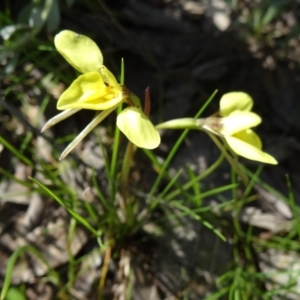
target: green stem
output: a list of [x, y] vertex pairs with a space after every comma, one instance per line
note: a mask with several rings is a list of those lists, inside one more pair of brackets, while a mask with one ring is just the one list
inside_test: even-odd
[[170, 200], [177, 196], [177, 195], [181, 193], [181, 190], [184, 190], [185, 191], [192, 187], [195, 183], [210, 175], [211, 173], [219, 167], [222, 162], [224, 158], [223, 152], [218, 159], [208, 168], [202, 173], [194, 178], [190, 181], [184, 185], [183, 185], [182, 189], [180, 190], [176, 190], [165, 197], [165, 201]]
[[222, 145], [217, 137], [213, 134], [207, 131], [205, 131], [210, 137], [223, 154], [239, 177], [240, 177], [246, 187], [248, 184], [249, 180], [247, 176], [241, 169], [238, 163], [229, 155], [224, 146], [225, 145]]
[[[117, 157], [119, 148], [120, 136], [120, 131], [118, 127], [116, 125], [114, 139], [112, 156], [110, 172], [109, 189], [111, 193], [111, 195], [114, 195], [114, 190], [113, 186], [116, 169]], [[121, 61], [121, 65], [120, 82], [121, 85], [124, 85], [125, 77], [125, 71], [124, 60], [122, 57]], [[117, 116], [122, 110], [122, 103], [118, 106], [117, 111]]]
[[[195, 183], [210, 175], [213, 171], [219, 167], [222, 162], [224, 158], [223, 152], [218, 159], [208, 168], [202, 173], [194, 178], [183, 186], [181, 189], [178, 189], [170, 193], [166, 196], [164, 197], [164, 201], [168, 201], [175, 198], [176, 196], [192, 187]], [[151, 204], [150, 211], [155, 209], [162, 197], [159, 195], [153, 203]]]
[[122, 165], [121, 178], [121, 192], [125, 202], [125, 204], [128, 198], [128, 183], [129, 173], [132, 161], [137, 148], [133, 143], [129, 141], [127, 145], [126, 150], [123, 161]]
[[[190, 130], [189, 129], [185, 129], [178, 139], [175, 144], [172, 148], [161, 169], [160, 172], [149, 193], [149, 199], [151, 199], [156, 191], [157, 191], [159, 185], [163, 177], [178, 149], [181, 144]], [[194, 118], [197, 120], [209, 104], [213, 99], [217, 92], [216, 90], [197, 113]]]

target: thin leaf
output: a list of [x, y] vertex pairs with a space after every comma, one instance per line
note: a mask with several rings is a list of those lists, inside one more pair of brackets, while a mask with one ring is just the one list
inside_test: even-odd
[[67, 211], [80, 223], [85, 227], [92, 233], [93, 233], [96, 237], [98, 233], [97, 232], [85, 219], [73, 210], [65, 205], [64, 201], [62, 200], [58, 197], [50, 190], [40, 182], [37, 180], [31, 177], [28, 178], [34, 182], [45, 191], [47, 192], [49, 196], [50, 196], [55, 200], [61, 205], [66, 208]]
[[2, 137], [0, 135], [0, 144], [1, 144], [5, 147], [11, 152], [19, 159], [24, 163], [27, 165], [32, 166], [33, 166], [33, 163], [26, 157], [17, 149]]

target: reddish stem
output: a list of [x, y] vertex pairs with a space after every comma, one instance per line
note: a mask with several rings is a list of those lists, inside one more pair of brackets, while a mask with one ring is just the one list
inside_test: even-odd
[[145, 100], [144, 113], [149, 119], [151, 106], [150, 93], [150, 89], [148, 86], [145, 90]]

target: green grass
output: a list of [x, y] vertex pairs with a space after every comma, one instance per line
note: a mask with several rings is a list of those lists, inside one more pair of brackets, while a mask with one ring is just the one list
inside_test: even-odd
[[[300, 245], [295, 238], [299, 238], [299, 225], [291, 226], [284, 236], [275, 235], [266, 240], [257, 236], [250, 225], [246, 230], [242, 228], [239, 219], [239, 213], [243, 206], [257, 199], [252, 193], [253, 185], [257, 182], [272, 193], [277, 192], [260, 180], [261, 167], [254, 173], [242, 168], [250, 178], [248, 186], [244, 188], [237, 182], [235, 174], [227, 185], [209, 189], [201, 182], [211, 174], [218, 171], [218, 167], [224, 159], [223, 154], [203, 173], [199, 175], [194, 173], [190, 168], [185, 171], [189, 178], [182, 184], [182, 169], [174, 176], [170, 176], [168, 166], [187, 132], [184, 132], [178, 140], [169, 156], [161, 163], [153, 152], [144, 151], [146, 163], [158, 172], [157, 177], [149, 191], [141, 196], [129, 187], [128, 198], [121, 198], [119, 205], [116, 202], [121, 184], [119, 175], [123, 153], [116, 142], [112, 146], [112, 151], [107, 152], [105, 145], [99, 144], [105, 158], [105, 167], [108, 184], [108, 191], [103, 191], [99, 185], [95, 171], [91, 177], [92, 183], [97, 192], [96, 198], [98, 202], [92, 203], [85, 201], [62, 181], [58, 168], [63, 162], [54, 165], [32, 160], [24, 155], [20, 149], [34, 147], [30, 142], [25, 142], [27, 146], [17, 148], [1, 137], [2, 144], [17, 160], [34, 168], [52, 183], [49, 187], [33, 177], [25, 181], [20, 180], [1, 168], [2, 178], [10, 179], [29, 187], [31, 191], [49, 197], [65, 208], [70, 215], [68, 240], [72, 240], [76, 226], [84, 227], [98, 243], [100, 253], [106, 253], [107, 260], [114, 259], [110, 251], [122, 248], [126, 240], [142, 232], [145, 225], [149, 223], [154, 224], [160, 229], [153, 234], [162, 235], [165, 230], [163, 224], [168, 220], [180, 220], [187, 217], [201, 223], [215, 233], [224, 242], [233, 244], [233, 259], [226, 272], [216, 280], [217, 289], [207, 299], [269, 299], [288, 291], [298, 276], [297, 272], [290, 275], [289, 283], [284, 287], [279, 285], [270, 291], [265, 291], [265, 285], [276, 275], [287, 271], [279, 271], [272, 274], [262, 273], [257, 265], [257, 253], [271, 249], [276, 249], [286, 251], [300, 251]], [[82, 257], [74, 257], [70, 251], [67, 270], [68, 280], [64, 282], [50, 265], [47, 277], [61, 292], [67, 295], [75, 280]], [[37, 257], [47, 263], [38, 250], [30, 246], [17, 249], [14, 253], [9, 262], [3, 287], [1, 299], [5, 299], [5, 294], [9, 291], [11, 275], [17, 258], [24, 252], [30, 252]], [[218, 198], [225, 191], [232, 191], [232, 199], [223, 201], [212, 208], [203, 204], [206, 197], [214, 196]], [[299, 208], [295, 202], [289, 180], [290, 194], [283, 199], [292, 207], [296, 221], [298, 218]], [[81, 162], [69, 158], [69, 167], [76, 169]], [[105, 269], [99, 283], [98, 296], [105, 283]], [[222, 217], [222, 212], [230, 212], [233, 217], [232, 223]], [[159, 209], [165, 213], [157, 219], [152, 217]], [[127, 286], [126, 294], [131, 295], [132, 283]], [[237, 196], [237, 190], [242, 188], [244, 192], [241, 196]], [[57, 150], [55, 156], [60, 156]], [[120, 255], [118, 251], [113, 256]]]

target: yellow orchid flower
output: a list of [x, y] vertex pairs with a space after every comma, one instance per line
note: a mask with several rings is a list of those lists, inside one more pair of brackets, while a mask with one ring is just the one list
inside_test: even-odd
[[82, 73], [62, 94], [58, 100], [57, 105], [57, 110], [64, 110], [62, 112], [48, 121], [42, 129], [44, 131], [54, 125], [68, 117], [83, 109], [87, 109], [100, 111], [92, 121], [68, 146], [61, 155], [60, 159], [64, 158], [77, 144], [107, 116], [121, 104], [125, 102], [130, 105], [117, 117], [117, 125], [130, 141], [140, 147], [150, 149], [156, 148], [160, 142], [160, 137], [158, 132], [150, 121], [142, 111], [139, 105], [139, 100], [136, 96], [123, 86], [118, 83], [115, 77], [103, 64], [103, 57], [100, 50], [94, 41], [87, 37], [65, 29], [55, 36], [54, 42], [57, 50], [75, 69]]
[[125, 100], [122, 93], [122, 86], [117, 81], [113, 74], [103, 65], [103, 57], [100, 50], [94, 41], [87, 37], [65, 29], [55, 36], [54, 43], [57, 50], [75, 69], [82, 73], [60, 97], [57, 104], [57, 109], [62, 110], [79, 108], [84, 109], [103, 110], [108, 109]]
[[252, 128], [261, 123], [261, 117], [251, 111], [253, 104], [252, 98], [247, 94], [243, 92], [232, 92], [224, 95], [223, 96], [220, 101], [220, 110], [217, 116], [200, 119], [186, 118], [171, 120], [160, 124], [155, 127], [158, 129], [204, 129], [225, 139], [230, 148], [237, 154], [251, 160], [272, 164], [277, 164], [276, 159], [262, 150], [262, 143], [258, 135], [253, 132]]
[[224, 138], [229, 146], [235, 153], [248, 159], [271, 164], [277, 164], [276, 159], [267, 153], [262, 151], [262, 142], [256, 133], [251, 129], [261, 123], [261, 117], [251, 111], [253, 104], [252, 98], [247, 94], [243, 92], [232, 92], [224, 95], [223, 96], [220, 101], [220, 118], [212, 117], [198, 120], [198, 124], [202, 126], [202, 128], [214, 133]]

